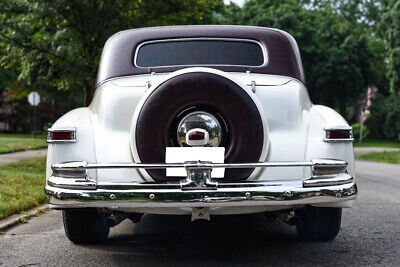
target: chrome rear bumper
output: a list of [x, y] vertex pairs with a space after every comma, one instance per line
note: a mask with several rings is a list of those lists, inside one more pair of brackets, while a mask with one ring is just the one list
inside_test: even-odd
[[[84, 162], [76, 162], [52, 165], [53, 175], [48, 179], [45, 193], [52, 197], [50, 204], [55, 208], [95, 207], [112, 208], [129, 208], [210, 207], [235, 206], [239, 207], [252, 206], [284, 205], [298, 205], [324, 203], [352, 200], [357, 197], [357, 187], [351, 175], [346, 172], [347, 162], [335, 160], [318, 159], [310, 162], [280, 162], [225, 164], [216, 164], [205, 162], [196, 162], [169, 164], [142, 164], [138, 163], [120, 164], [88, 164]], [[189, 175], [179, 183], [99, 183], [87, 177], [86, 170], [92, 168], [167, 168], [185, 167]], [[228, 183], [219, 183], [211, 178], [211, 169], [216, 168], [287, 167], [298, 167], [301, 166], [310, 166], [313, 174], [308, 178], [303, 180], [266, 181]]]

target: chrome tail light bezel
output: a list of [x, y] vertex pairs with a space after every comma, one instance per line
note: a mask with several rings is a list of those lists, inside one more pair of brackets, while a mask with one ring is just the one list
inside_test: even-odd
[[[47, 143], [75, 143], [77, 140], [77, 136], [76, 131], [77, 133], [77, 128], [75, 127], [64, 127], [60, 128], [49, 128], [48, 130], [47, 139]], [[70, 133], [71, 135], [70, 139], [53, 139], [53, 137], [52, 137], [54, 133]]]
[[[325, 134], [323, 140], [325, 142], [353, 142], [354, 140], [354, 138], [351, 126], [339, 126], [335, 127], [326, 127], [324, 128]], [[335, 131], [346, 132], [347, 132], [349, 137], [343, 138], [333, 138], [331, 133]]]

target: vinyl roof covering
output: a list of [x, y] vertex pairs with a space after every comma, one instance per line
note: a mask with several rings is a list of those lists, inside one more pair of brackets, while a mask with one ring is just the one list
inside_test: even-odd
[[189, 66], [173, 66], [144, 68], [135, 66], [134, 61], [135, 52], [139, 45], [144, 42], [157, 40], [191, 38], [225, 38], [253, 40], [259, 42], [266, 52], [267, 56], [267, 60], [264, 65], [255, 67], [241, 66], [207, 65], [205, 66], [229, 72], [242, 72], [249, 71], [253, 73], [259, 73], [281, 75], [292, 77], [304, 83], [305, 81], [299, 50], [296, 42], [292, 36], [285, 32], [280, 30], [270, 28], [246, 26], [208, 25], [197, 25], [193, 26], [173, 26], [142, 28], [128, 30], [119, 32], [110, 37], [105, 44], [102, 54], [98, 74], [97, 85], [111, 78], [156, 72], [172, 72]]

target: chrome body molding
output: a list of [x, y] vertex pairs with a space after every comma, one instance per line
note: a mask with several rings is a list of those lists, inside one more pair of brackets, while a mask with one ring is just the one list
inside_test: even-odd
[[[246, 168], [269, 167], [312, 167], [318, 163], [318, 160], [314, 160], [314, 164], [312, 161], [293, 161], [267, 162], [245, 163], [219, 163], [201, 162], [169, 163], [148, 163], [150, 164], [142, 163], [114, 163], [104, 164], [98, 163], [76, 162], [70, 162], [55, 164], [51, 167], [53, 171], [70, 171], [90, 169], [115, 169], [122, 168], [145, 169], [154, 169], [177, 168], [193, 168], [197, 169], [218, 168]], [[341, 164], [346, 166], [348, 164], [346, 162], [342, 161], [326, 159], [320, 159], [324, 162], [331, 162], [331, 164], [324, 164], [329, 167], [332, 165], [336, 166]]]
[[323, 141], [326, 142], [330, 142], [334, 143], [339, 142], [353, 142], [354, 140], [354, 138], [350, 138], [334, 139], [324, 138]]

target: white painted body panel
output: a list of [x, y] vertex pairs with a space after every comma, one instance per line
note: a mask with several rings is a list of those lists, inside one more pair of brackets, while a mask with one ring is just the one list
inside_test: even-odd
[[[117, 78], [106, 81], [98, 87], [91, 105], [87, 108], [81, 108], [68, 112], [55, 123], [52, 128], [71, 127], [77, 127], [77, 142], [69, 144], [49, 144], [47, 163], [47, 179], [51, 174], [50, 165], [57, 163], [69, 161], [86, 161], [90, 163], [107, 163], [138, 162], [139, 158], [137, 154], [133, 132], [137, 116], [141, 106], [149, 94], [156, 89], [158, 84], [179, 74], [194, 71], [202, 71], [215, 73], [228, 78], [240, 85], [256, 103], [262, 117], [266, 141], [259, 161], [306, 161], [316, 158], [331, 158], [344, 160], [349, 163], [348, 171], [354, 178], [354, 156], [351, 142], [330, 143], [322, 141], [325, 135], [324, 127], [335, 126], [348, 126], [347, 122], [335, 111], [327, 107], [312, 104], [305, 86], [300, 82], [290, 77], [274, 75], [241, 73], [228, 73], [208, 68], [189, 68], [171, 73], [141, 75]], [[97, 171], [90, 170], [89, 176], [102, 182], [143, 182], [152, 180], [145, 171], [138, 171], [131, 169], [101, 169]], [[311, 172], [309, 167], [286, 167], [255, 171], [248, 180], [262, 180], [303, 179], [309, 176]], [[224, 208], [215, 213], [222, 214], [234, 213], [236, 211]], [[345, 207], [351, 206], [352, 201], [341, 201], [339, 207]], [[162, 213], [180, 213], [175, 210], [166, 210]], [[255, 81], [255, 94], [252, 90], [251, 83]], [[337, 203], [328, 204], [323, 206], [337, 206]], [[255, 209], [248, 208], [247, 212], [251, 212]], [[235, 213], [247, 213], [243, 210]], [[263, 211], [259, 206], [256, 211]], [[272, 209], [266, 206], [264, 210]]]

